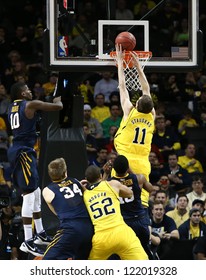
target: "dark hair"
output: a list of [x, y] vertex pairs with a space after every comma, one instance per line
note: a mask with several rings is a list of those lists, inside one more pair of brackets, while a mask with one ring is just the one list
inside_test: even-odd
[[195, 181], [199, 181], [200, 180], [203, 184], [204, 182], [203, 177], [202, 176], [198, 174], [194, 174], [192, 177], [192, 182]]
[[21, 82], [18, 82], [14, 84], [11, 87], [10, 94], [11, 92], [11, 97], [12, 101], [18, 99], [22, 97], [21, 95], [23, 91], [25, 88], [26, 84]]
[[117, 96], [120, 100], [120, 95], [118, 91], [115, 91], [111, 92], [111, 93], [109, 97], [110, 101], [112, 101], [112, 97], [115, 96]]
[[98, 166], [90, 165], [86, 170], [85, 172], [85, 176], [87, 180], [90, 184], [92, 184], [98, 181], [98, 178], [99, 180], [101, 176], [101, 172], [100, 168], [96, 167]]
[[178, 196], [176, 200], [178, 202], [181, 197], [185, 197], [188, 203], [189, 201], [189, 200], [186, 194], [182, 194], [178, 195]]
[[119, 110], [120, 104], [117, 102], [113, 102], [109, 104], [109, 106], [110, 110], [111, 110], [113, 106], [119, 107], [118, 108]]
[[195, 213], [199, 212], [201, 215], [201, 211], [197, 208], [192, 208], [191, 210], [190, 208], [189, 215], [190, 218], [193, 214], [194, 213]]
[[164, 193], [166, 197], [168, 196], [166, 191], [165, 190], [161, 190], [161, 189], [157, 191], [156, 190], [155, 197], [156, 197], [158, 193]]
[[151, 207], [152, 205], [152, 210], [154, 207], [154, 206], [159, 204], [163, 205], [163, 208], [165, 208], [163, 202], [158, 200], [155, 200], [153, 201]]
[[147, 113], [146, 114], [151, 112], [154, 106], [154, 105], [153, 101], [151, 97], [147, 95], [141, 95], [143, 96], [139, 99], [138, 104], [138, 111], [143, 113]]
[[122, 155], [118, 155], [120, 156], [116, 156], [118, 157], [114, 160], [113, 167], [117, 174], [125, 174], [125, 171], [126, 173], [129, 167], [128, 159], [124, 156]]
[[168, 159], [170, 155], [171, 156], [174, 156], [175, 155], [178, 160], [178, 156], [176, 152], [174, 151], [170, 151], [168, 154]]

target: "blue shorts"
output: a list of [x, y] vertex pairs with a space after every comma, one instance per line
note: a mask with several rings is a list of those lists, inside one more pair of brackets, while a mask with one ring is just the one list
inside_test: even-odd
[[87, 260], [92, 246], [92, 238], [94, 233], [92, 224], [90, 219], [77, 219], [71, 221], [66, 224], [63, 224], [57, 232], [52, 241], [47, 247], [44, 255], [43, 260], [65, 260], [69, 259], [74, 260]]
[[24, 192], [32, 192], [38, 188], [39, 184], [39, 178], [37, 166], [37, 157], [36, 152], [33, 148], [24, 146], [22, 147], [17, 146], [13, 146], [9, 148], [8, 153], [8, 158], [11, 165], [12, 173], [13, 177], [12, 178], [14, 187], [19, 188]]

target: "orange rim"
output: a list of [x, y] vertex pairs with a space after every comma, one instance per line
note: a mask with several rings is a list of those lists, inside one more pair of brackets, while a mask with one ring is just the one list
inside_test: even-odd
[[[131, 53], [134, 52], [136, 53], [140, 60], [145, 61], [149, 60], [152, 56], [152, 52], [150, 51], [124, 51], [123, 63], [123, 67], [125, 68], [130, 67], [128, 68], [133, 68], [134, 64], [131, 58], [132, 57]], [[115, 59], [116, 59], [116, 51], [112, 51], [114, 52], [110, 52], [110, 56]], [[118, 68], [117, 64], [116, 65]]]
[[[127, 62], [131, 57], [131, 53], [134, 52], [136, 53], [139, 58], [151, 58], [152, 56], [152, 52], [150, 51], [124, 51], [124, 58]], [[115, 58], [116, 56], [116, 51], [112, 51], [111, 53], [110, 51], [110, 56]]]

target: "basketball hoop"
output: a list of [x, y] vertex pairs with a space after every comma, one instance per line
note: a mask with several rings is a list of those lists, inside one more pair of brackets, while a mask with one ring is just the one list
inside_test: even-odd
[[[136, 91], [140, 89], [141, 91], [141, 85], [139, 79], [139, 74], [137, 69], [134, 65], [133, 60], [133, 58], [131, 54], [132, 52], [137, 54], [136, 55], [138, 56], [140, 65], [142, 65], [141, 66], [143, 70], [145, 66], [152, 56], [152, 52], [148, 51], [124, 51], [123, 55], [123, 63], [125, 78], [126, 86], [129, 91], [133, 90]], [[116, 55], [116, 51], [112, 51], [114, 52], [110, 52], [110, 56], [117, 62]]]

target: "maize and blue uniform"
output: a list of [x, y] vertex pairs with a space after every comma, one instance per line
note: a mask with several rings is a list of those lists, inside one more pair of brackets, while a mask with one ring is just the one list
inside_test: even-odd
[[13, 136], [13, 144], [9, 147], [8, 152], [8, 159], [11, 165], [13, 178], [12, 178], [14, 186], [21, 189], [24, 192], [32, 192], [38, 188], [39, 184], [39, 179], [37, 165], [37, 158], [36, 151], [33, 149], [37, 139], [36, 128], [37, 122], [39, 117], [37, 112], [32, 119], [28, 119], [25, 114], [26, 100], [16, 100], [10, 105], [8, 115], [8, 120], [10, 124]]
[[[154, 117], [152, 113], [146, 114], [137, 111], [136, 108], [133, 108], [130, 113], [126, 120], [122, 119], [120, 126], [115, 136], [114, 141], [115, 148], [119, 155], [124, 155], [128, 159], [130, 167], [135, 174], [143, 174], [149, 182], [149, 175], [151, 171], [151, 168], [149, 160], [149, 155], [151, 148], [151, 144], [154, 131]], [[144, 188], [141, 194], [141, 198], [143, 206], [148, 208], [149, 194]]]
[[92, 244], [93, 226], [90, 219], [85, 205], [83, 200], [83, 196], [81, 188], [81, 185], [77, 179], [71, 178], [69, 177], [64, 180], [60, 182], [53, 182], [47, 186], [55, 195], [55, 196], [51, 203], [56, 213], [60, 223], [57, 232], [54, 237], [51, 243], [47, 247], [43, 259], [46, 260], [55, 260], [53, 259], [62, 260], [70, 259], [79, 260], [84, 260], [88, 259]]
[[90, 190], [86, 190], [84, 193], [84, 200], [91, 219], [94, 226], [95, 233], [92, 240], [92, 249], [89, 256], [89, 259], [94, 260], [105, 260], [109, 258], [111, 254], [117, 254], [121, 259], [126, 260], [144, 260], [148, 259], [147, 255], [144, 250], [138, 238], [133, 230], [125, 223], [123, 218], [121, 214], [119, 197], [117, 192], [113, 189], [107, 181], [103, 181], [90, 187]]
[[122, 177], [113, 176], [110, 180], [117, 180], [129, 188], [133, 191], [133, 196], [130, 198], [124, 198], [120, 197], [120, 205], [121, 213], [127, 225], [129, 225], [134, 231], [140, 240], [142, 245], [144, 248], [147, 253], [147, 251], [150, 238], [150, 233], [149, 229], [150, 221], [149, 215], [147, 215], [143, 206], [142, 207], [141, 198], [141, 189], [139, 186], [138, 180], [136, 175], [134, 174], [129, 174], [129, 173]]

